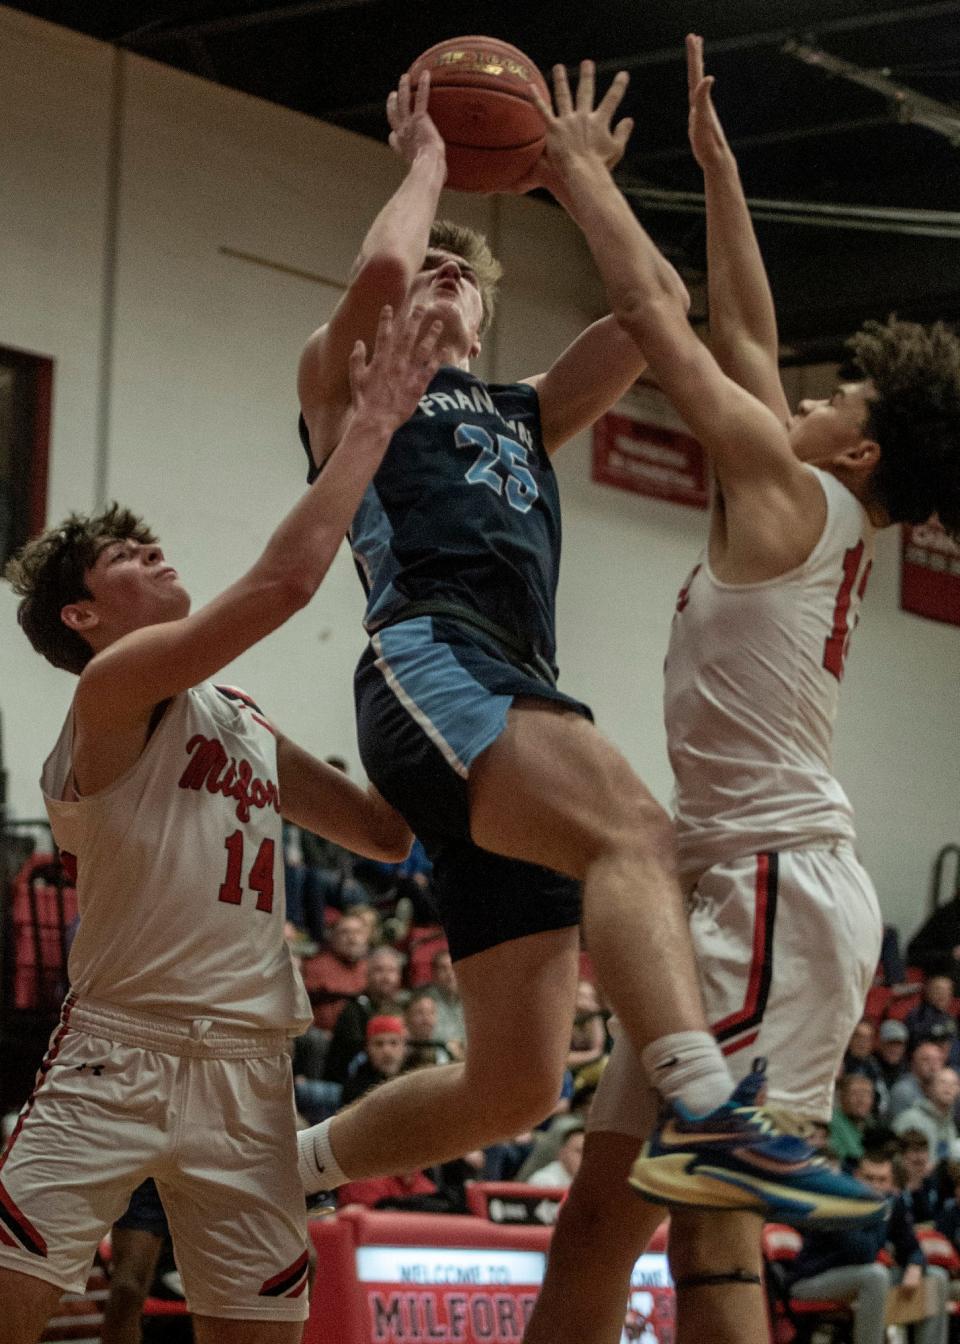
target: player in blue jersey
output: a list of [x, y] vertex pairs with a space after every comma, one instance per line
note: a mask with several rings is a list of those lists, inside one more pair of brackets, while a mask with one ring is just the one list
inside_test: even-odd
[[[469, 372], [491, 309], [498, 269], [482, 237], [433, 220], [445, 174], [444, 146], [427, 112], [427, 77], [413, 97], [406, 77], [388, 101], [392, 145], [409, 166], [405, 179], [375, 219], [363, 243], [350, 286], [330, 320], [307, 342], [301, 375], [302, 434], [313, 478], [342, 435], [349, 406], [348, 357], [356, 339], [366, 339], [383, 304], [423, 307], [424, 320], [441, 321], [441, 366], [414, 416], [397, 433], [354, 520], [350, 539], [368, 598], [366, 621], [370, 642], [356, 673], [356, 701], [361, 754], [369, 776], [423, 841], [433, 860], [441, 911], [464, 1003], [467, 1043], [465, 1063], [405, 1075], [300, 1136], [301, 1174], [309, 1191], [450, 1158], [522, 1130], [546, 1116], [559, 1096], [577, 983], [581, 884], [583, 929], [605, 991], [655, 1087], [674, 1105], [657, 1154], [691, 1202], [765, 1206], [796, 1220], [868, 1218], [881, 1206], [863, 1186], [830, 1172], [802, 1142], [778, 1133], [756, 1109], [756, 1083], [735, 1093], [726, 1064], [706, 1025], [677, 877], [670, 821], [618, 752], [594, 728], [588, 708], [555, 687], [554, 604], [560, 548], [559, 502], [549, 455], [613, 404], [642, 370], [637, 347], [611, 316], [591, 325], [545, 373], [510, 385], [487, 385]], [[612, 166], [621, 156], [631, 125], [610, 126], [626, 81], [618, 78], [599, 105], [561, 108], [571, 127]], [[564, 203], [565, 191], [544, 160], [524, 188], [545, 184]], [[678, 302], [688, 297], [678, 276], [669, 272]], [[707, 1150], [711, 1175], [697, 1170]]]

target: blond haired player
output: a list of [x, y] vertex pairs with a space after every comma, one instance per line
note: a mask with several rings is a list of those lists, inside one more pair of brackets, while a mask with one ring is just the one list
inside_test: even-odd
[[283, 937], [281, 816], [377, 858], [402, 857], [410, 832], [377, 794], [361, 790], [276, 731], [249, 697], [208, 679], [307, 603], [323, 578], [395, 427], [411, 413], [437, 366], [438, 323], [424, 329], [418, 313], [397, 330], [384, 310], [369, 366], [359, 341], [351, 354], [352, 417], [324, 473], [284, 519], [251, 570], [193, 615], [188, 594], [144, 523], [116, 505], [97, 518], [73, 517], [28, 545], [7, 574], [21, 596], [19, 619], [38, 652], [80, 677], [71, 710], [42, 780], [55, 840], [75, 861], [81, 918], [69, 965], [72, 988], [38, 1079], [0, 1163], [0, 1342], [26, 1344], [38, 1338], [62, 1291], [82, 1289], [98, 1242], [144, 1177], [153, 1176], [163, 1198], [199, 1344], [296, 1344], [307, 1311], [304, 1199], [298, 1176], [288, 1039], [310, 1021], [310, 1007]]
[[[719, 487], [707, 547], [679, 594], [666, 667], [665, 705], [669, 747], [677, 782], [676, 823], [682, 880], [692, 904], [691, 930], [711, 1026], [743, 1088], [749, 1087], [753, 1057], [769, 1055], [767, 1103], [798, 1118], [822, 1119], [829, 1113], [833, 1081], [877, 963], [881, 922], [872, 885], [854, 856], [851, 808], [831, 769], [832, 732], [848, 640], [867, 581], [876, 529], [902, 519], [920, 522], [937, 508], [948, 531], [960, 531], [960, 344], [948, 330], [905, 323], [869, 324], [851, 341], [862, 375], [791, 417], [780, 382], [773, 305], [735, 164], [712, 107], [699, 38], [688, 40], [691, 142], [706, 179], [711, 327], [720, 364], [694, 335], [665, 275], [666, 266], [588, 143], [577, 142], [548, 110], [548, 153], [570, 192], [620, 322], [635, 336], [664, 390], [711, 455]], [[558, 1225], [543, 1293], [526, 1337], [528, 1344], [610, 1344], [619, 1339], [632, 1265], [662, 1214], [622, 1193], [634, 1146], [654, 1129], [656, 1109], [626, 1038], [618, 1040], [591, 1114], [584, 1161]], [[700, 1215], [672, 1210], [671, 1249], [682, 1343], [765, 1344], [769, 1332], [761, 1290], [759, 1219], [750, 1213]], [[654, 1135], [633, 1183], [645, 1193], [683, 1205], [673, 1160]], [[593, 73], [584, 69], [578, 99], [591, 96]], [[570, 97], [561, 78], [560, 111]]]
[[[792, 1135], [774, 1133], [768, 1117], [737, 1090], [705, 1019], [674, 861], [670, 820], [612, 745], [593, 727], [588, 709], [555, 685], [555, 600], [561, 537], [559, 493], [550, 455], [612, 404], [635, 379], [643, 361], [636, 344], [611, 315], [586, 328], [544, 374], [510, 384], [485, 383], [470, 371], [490, 303], [490, 251], [476, 235], [470, 251], [433, 221], [446, 170], [444, 145], [427, 111], [427, 76], [413, 96], [406, 76], [388, 102], [393, 144], [409, 165], [406, 177], [366, 233], [350, 286], [328, 322], [309, 339], [301, 363], [302, 436], [314, 478], [338, 436], [345, 406], [344, 356], [385, 298], [443, 321], [443, 363], [415, 414], [399, 429], [351, 526], [351, 540], [367, 593], [366, 626], [371, 639], [354, 676], [359, 747], [368, 775], [417, 833], [434, 862], [434, 886], [464, 1005], [467, 1044], [463, 1064], [406, 1074], [299, 1136], [304, 1188], [315, 1191], [384, 1172], [408, 1170], [482, 1146], [537, 1122], [554, 1105], [568, 1052], [578, 970], [579, 879], [583, 879], [583, 928], [604, 988], [660, 1093], [697, 1119], [687, 1126], [676, 1112], [662, 1132], [688, 1199], [710, 1202], [719, 1183], [725, 1200], [760, 1202], [804, 1221], [863, 1220], [880, 1212], [874, 1192], [831, 1170]], [[563, 117], [572, 138], [586, 138], [604, 162], [618, 162], [630, 127], [610, 125], [623, 86], [616, 84], [595, 109], [591, 99]], [[564, 185], [545, 162], [537, 179], [567, 204]], [[689, 295], [670, 269], [675, 302], [683, 309]], [[731, 1183], [722, 1171], [732, 1154]]]

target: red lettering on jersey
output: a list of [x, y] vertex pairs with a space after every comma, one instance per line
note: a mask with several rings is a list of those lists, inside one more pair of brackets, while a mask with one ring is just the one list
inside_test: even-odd
[[681, 613], [689, 603], [689, 592], [692, 585], [693, 581], [701, 567], [699, 562], [693, 569], [685, 582], [678, 595], [676, 606], [676, 612]]
[[278, 789], [275, 783], [255, 776], [250, 762], [241, 757], [239, 762], [228, 756], [220, 740], [197, 734], [189, 740], [185, 749], [193, 757], [178, 782], [180, 788], [198, 790], [205, 787], [210, 794], [220, 793], [237, 801], [236, 816], [242, 822], [249, 822], [251, 806], [261, 809], [271, 807], [279, 814], [280, 810]]
[[[838, 681], [842, 680], [850, 633], [849, 613], [853, 589], [865, 548], [863, 539], [844, 553], [842, 578], [838, 589], [833, 616], [831, 632], [825, 639], [822, 664]], [[862, 598], [869, 575], [870, 567], [869, 563], [857, 592], [858, 598]]]

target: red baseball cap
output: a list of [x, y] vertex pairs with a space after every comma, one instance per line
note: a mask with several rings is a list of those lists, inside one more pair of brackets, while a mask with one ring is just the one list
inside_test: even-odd
[[384, 1014], [372, 1017], [368, 1022], [366, 1028], [366, 1040], [368, 1041], [374, 1036], [385, 1034], [395, 1034], [401, 1036], [406, 1036], [406, 1028], [402, 1019], [398, 1016]]

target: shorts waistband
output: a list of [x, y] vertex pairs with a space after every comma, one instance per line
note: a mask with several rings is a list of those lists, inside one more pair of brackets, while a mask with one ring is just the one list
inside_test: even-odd
[[535, 646], [506, 630], [484, 614], [455, 602], [438, 598], [412, 601], [382, 622], [371, 633], [424, 616], [444, 618], [480, 632], [493, 642], [507, 660], [526, 674], [555, 688], [557, 679], [553, 667]]
[[222, 1024], [208, 1018], [182, 1019], [166, 1018], [86, 998], [78, 999], [68, 996], [60, 1016], [64, 1026], [124, 1044], [157, 1050], [164, 1053], [183, 1057], [242, 1059], [277, 1056], [286, 1052], [288, 1041], [285, 1031], [259, 1031]]
[[824, 851], [847, 861], [860, 862], [854, 842], [848, 836], [836, 836], [824, 835], [811, 837], [794, 842], [776, 843], [763, 848], [730, 853], [705, 864], [683, 857], [682, 846], [678, 865], [682, 890], [689, 895], [705, 875], [713, 868], [757, 857], [760, 853], [786, 855], [793, 853]]

